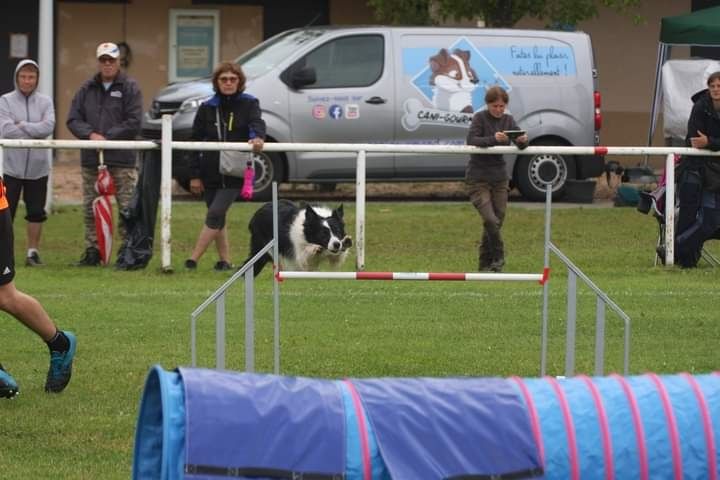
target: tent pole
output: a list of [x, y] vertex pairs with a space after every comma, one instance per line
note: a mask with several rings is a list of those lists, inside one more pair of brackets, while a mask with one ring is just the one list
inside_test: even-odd
[[[669, 56], [670, 51], [670, 47], [667, 43], [660, 42], [658, 48], [654, 85], [653, 98], [651, 106], [650, 121], [650, 126], [648, 136], [647, 146], [651, 146], [654, 134], [657, 124], [657, 116], [659, 108], [659, 104], [662, 99], [662, 80], [661, 76], [662, 68]], [[644, 166], [648, 167], [649, 157], [647, 154], [644, 158]]]

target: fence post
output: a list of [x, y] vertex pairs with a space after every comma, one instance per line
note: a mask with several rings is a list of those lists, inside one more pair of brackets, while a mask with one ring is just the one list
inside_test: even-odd
[[357, 156], [356, 187], [356, 237], [355, 241], [356, 245], [356, 270], [361, 271], [365, 269], [364, 251], [365, 239], [365, 208], [366, 186], [366, 151], [360, 149]]
[[674, 252], [675, 196], [675, 154], [668, 154], [666, 158], [665, 173], [666, 171], [665, 210], [665, 266], [671, 266], [674, 264]]
[[172, 179], [172, 116], [166, 113], [162, 118], [161, 159], [161, 250], [161, 269], [166, 272], [172, 271], [171, 260], [171, 227]]

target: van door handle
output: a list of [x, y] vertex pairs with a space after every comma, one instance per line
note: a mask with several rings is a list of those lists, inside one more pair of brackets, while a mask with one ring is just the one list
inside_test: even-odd
[[382, 104], [386, 103], [387, 100], [381, 97], [377, 96], [374, 96], [364, 101], [369, 104]]

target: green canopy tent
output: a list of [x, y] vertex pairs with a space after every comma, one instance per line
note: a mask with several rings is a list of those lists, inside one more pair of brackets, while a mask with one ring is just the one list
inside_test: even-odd
[[656, 65], [655, 82], [651, 112], [650, 126], [647, 145], [651, 145], [653, 135], [655, 131], [657, 122], [657, 114], [662, 97], [662, 80], [661, 75], [662, 67], [669, 58], [672, 46], [697, 46], [720, 47], [720, 7], [713, 7], [686, 14], [662, 18], [661, 23], [660, 40]]

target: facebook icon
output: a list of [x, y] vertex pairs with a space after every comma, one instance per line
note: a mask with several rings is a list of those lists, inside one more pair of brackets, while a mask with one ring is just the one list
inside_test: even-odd
[[332, 119], [340, 119], [342, 116], [343, 108], [339, 105], [332, 105], [329, 109], [328, 111], [329, 115]]

